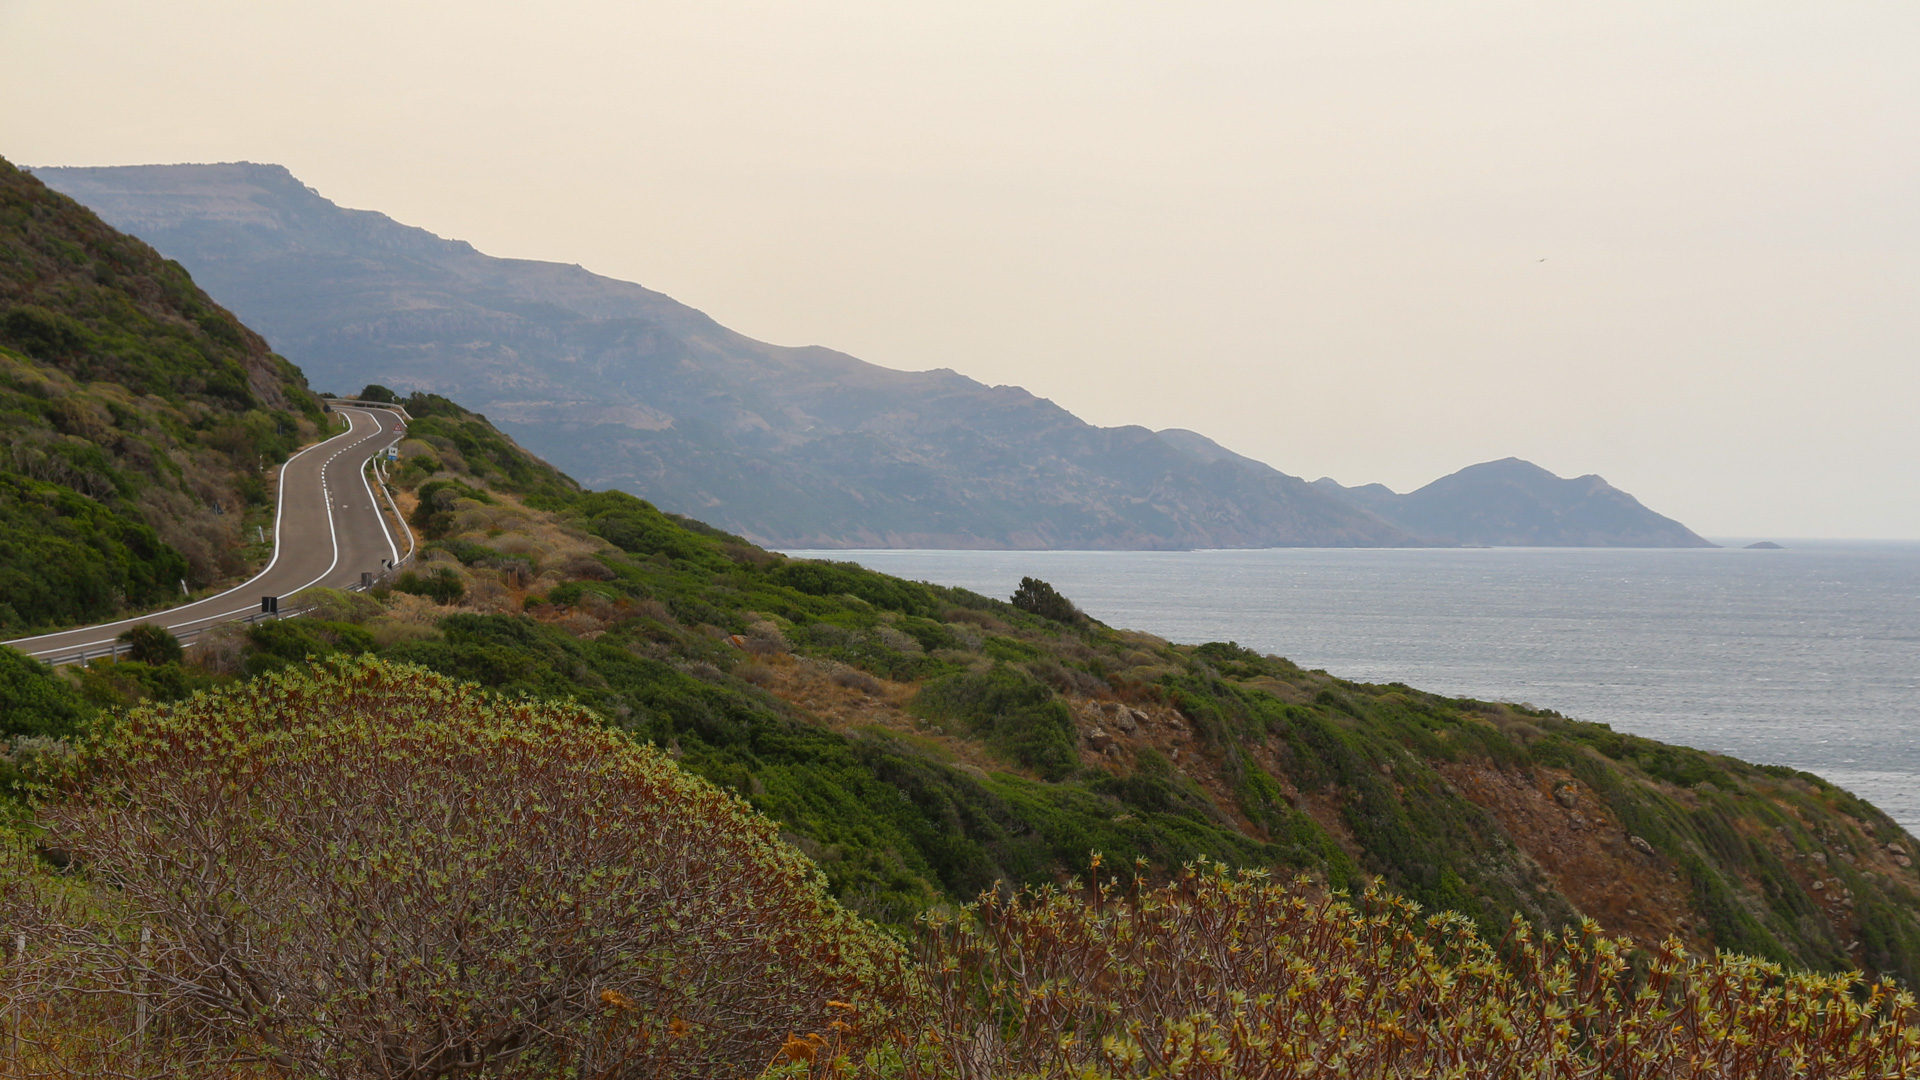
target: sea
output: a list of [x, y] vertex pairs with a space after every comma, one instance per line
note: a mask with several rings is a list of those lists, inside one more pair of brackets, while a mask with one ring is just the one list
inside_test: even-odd
[[1231, 641], [1357, 682], [1400, 682], [1442, 694], [1530, 704], [1646, 737], [1815, 773], [1865, 798], [1920, 836], [1920, 542], [1798, 540], [1779, 550], [1749, 550], [1730, 540], [1713, 549], [1278, 549], [1165, 552], [906, 550], [790, 551], [793, 556], [853, 561], [888, 574], [1009, 597], [1023, 575], [1045, 579], [1096, 619], [1182, 643]]

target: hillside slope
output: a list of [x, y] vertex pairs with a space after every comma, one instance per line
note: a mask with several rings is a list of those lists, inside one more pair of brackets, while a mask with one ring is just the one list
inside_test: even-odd
[[298, 371], [197, 288], [182, 268], [0, 159], [0, 635], [100, 619], [238, 576], [249, 568], [247, 512], [268, 506], [267, 470], [316, 433], [323, 413]]
[[1098, 428], [1015, 386], [989, 387], [948, 370], [896, 372], [823, 348], [786, 348], [754, 341], [659, 293], [567, 265], [495, 258], [375, 213], [338, 208], [276, 165], [233, 164], [42, 170], [37, 174], [178, 259], [322, 386], [348, 393], [367, 383], [442, 393], [480, 411], [590, 487], [618, 487], [769, 544], [791, 547], [877, 546], [1151, 548], [1416, 543], [1403, 531], [1283, 473], [1199, 461], [1142, 427]]
[[[1363, 685], [1224, 643], [1180, 645], [1080, 618], [1033, 586], [1026, 607], [837, 563], [791, 560], [619, 492], [582, 492], [457, 405], [422, 397], [409, 402], [419, 440], [393, 474], [425, 550], [391, 594], [320, 596], [317, 616], [232, 630], [195, 646], [191, 665], [94, 664], [69, 689], [97, 706], [170, 696], [343, 653], [373, 652], [506, 693], [575, 700], [770, 814], [822, 868], [836, 897], [879, 921], [900, 925], [934, 902], [967, 898], [997, 882], [1048, 883], [1080, 871], [1095, 849], [1118, 867], [1140, 858], [1159, 877], [1202, 855], [1235, 865], [1303, 871], [1336, 888], [1377, 881], [1427, 906], [1462, 911], [1497, 941], [1513, 915], [1554, 928], [1586, 918], [1649, 947], [1667, 936], [1822, 971], [1860, 968], [1920, 981], [1920, 889], [1912, 839], [1882, 812], [1813, 776], [1653, 742], [1535, 708], [1429, 694], [1401, 684]], [[40, 745], [27, 741], [13, 756], [25, 768]]]
[[1470, 466], [1402, 496], [1377, 483], [1347, 489], [1327, 477], [1314, 482], [1314, 486], [1421, 536], [1443, 538], [1456, 543], [1498, 546], [1708, 547], [1716, 546], [1673, 519], [1658, 514], [1595, 474], [1565, 479], [1527, 461], [1512, 457]]

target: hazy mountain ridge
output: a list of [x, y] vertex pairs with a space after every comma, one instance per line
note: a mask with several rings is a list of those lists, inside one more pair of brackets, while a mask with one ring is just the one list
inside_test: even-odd
[[1716, 547], [1674, 519], [1660, 515], [1595, 474], [1565, 479], [1522, 459], [1510, 458], [1470, 466], [1402, 496], [1377, 483], [1348, 489], [1325, 477], [1313, 485], [1419, 535], [1447, 538], [1459, 543], [1510, 546]]
[[567, 265], [493, 258], [374, 213], [337, 208], [277, 166], [235, 165], [41, 170], [41, 175], [192, 267], [240, 313], [301, 362], [315, 383], [349, 391], [367, 382], [437, 391], [474, 404], [527, 445], [591, 485], [623, 487], [762, 541], [793, 546], [1152, 547], [1403, 544], [1415, 541], [1403, 531], [1274, 470], [1263, 474], [1196, 460], [1143, 428], [1096, 428], [1017, 387], [989, 387], [950, 371], [895, 372], [822, 347], [786, 348], [753, 341], [656, 292]]
[[[1015, 386], [987, 386], [950, 370], [898, 372], [822, 347], [781, 347], [753, 340], [658, 292], [560, 263], [495, 258], [374, 212], [339, 208], [277, 165], [235, 164], [40, 169], [40, 176], [187, 265], [218, 296], [302, 365], [315, 384], [348, 393], [367, 383], [445, 394], [468, 403], [589, 486], [621, 488], [776, 547], [1170, 548], [1296, 546], [1393, 546], [1482, 542], [1483, 529], [1455, 535], [1439, 510], [1402, 521], [1342, 489], [1317, 487], [1186, 430], [1091, 426], [1058, 405]], [[1514, 513], [1468, 505], [1450, 515], [1468, 526]], [[1647, 542], [1594, 532], [1598, 544]]]

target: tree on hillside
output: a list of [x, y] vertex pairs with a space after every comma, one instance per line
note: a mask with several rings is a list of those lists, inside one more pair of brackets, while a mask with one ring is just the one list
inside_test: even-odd
[[1074, 604], [1047, 582], [1033, 577], [1023, 577], [1018, 588], [1009, 600], [1013, 606], [1038, 616], [1069, 625], [1077, 625], [1085, 620], [1085, 616]]

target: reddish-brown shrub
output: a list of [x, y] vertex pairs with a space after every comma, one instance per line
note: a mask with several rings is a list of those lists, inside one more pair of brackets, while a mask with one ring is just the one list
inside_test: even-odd
[[601, 561], [589, 555], [582, 554], [568, 558], [562, 563], [560, 568], [563, 574], [570, 579], [583, 580], [606, 581], [614, 579], [615, 573]]
[[883, 688], [881, 683], [871, 675], [858, 669], [838, 664], [833, 670], [831, 678], [834, 683], [843, 687], [857, 690], [868, 695], [875, 695], [881, 692]]
[[1424, 918], [1410, 901], [1371, 892], [1352, 904], [1277, 885], [1261, 875], [1201, 866], [1163, 887], [1047, 889], [1008, 897], [989, 894], [956, 917], [931, 917], [921, 946], [929, 993], [919, 1019], [899, 1025], [897, 1050], [863, 1063], [876, 1075], [911, 1078], [1295, 1078], [1704, 1078], [1903, 1078], [1920, 1074], [1920, 1040], [1912, 995], [1885, 984], [1862, 988], [1852, 975], [1793, 974], [1741, 957], [1697, 958], [1669, 943], [1635, 972], [1627, 943], [1607, 939], [1590, 923], [1557, 939], [1536, 942], [1520, 922], [1500, 949], [1479, 940], [1467, 919], [1452, 912]]
[[75, 906], [40, 904], [34, 942], [56, 942], [72, 988], [149, 998], [154, 1027], [311, 1076], [421, 1080], [450, 1076], [707, 1077], [757, 1074], [794, 1032], [826, 1031], [849, 1010], [876, 1017], [899, 1000], [901, 959], [890, 941], [825, 898], [818, 872], [778, 839], [774, 823], [575, 708], [496, 700], [423, 670], [357, 658], [130, 715], [88, 751], [66, 797], [45, 810], [48, 842], [71, 853], [110, 913], [78, 919]]

